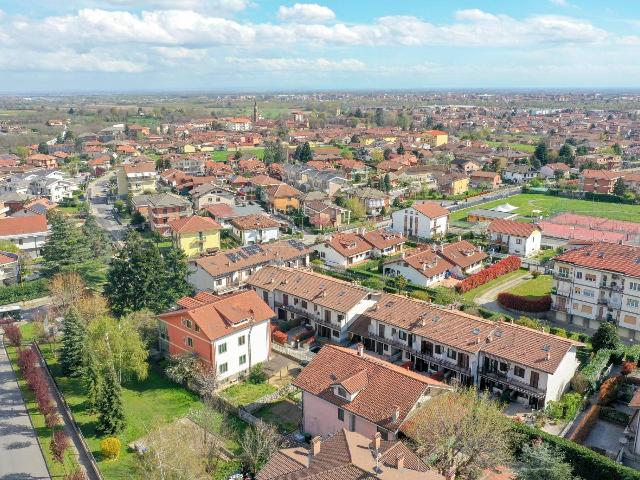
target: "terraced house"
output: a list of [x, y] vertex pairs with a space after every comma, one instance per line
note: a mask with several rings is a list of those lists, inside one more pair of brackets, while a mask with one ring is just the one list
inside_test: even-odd
[[274, 266], [266, 266], [255, 273], [247, 280], [247, 284], [257, 292], [259, 296], [277, 312], [279, 319], [288, 320], [299, 318], [313, 327], [318, 336], [329, 338], [337, 342], [346, 340], [348, 327], [358, 315], [374, 305], [380, 294], [344, 281], [309, 271], [297, 270], [291, 268]]
[[640, 339], [640, 247], [602, 242], [568, 251], [554, 258], [554, 266], [552, 295], [552, 310], [557, 321], [562, 321], [592, 330], [596, 330], [602, 321], [609, 321], [617, 323], [620, 336], [631, 339]]
[[424, 302], [390, 294], [383, 294], [376, 304], [365, 311], [348, 329], [351, 340], [364, 343], [366, 349], [385, 357], [393, 362], [409, 366], [416, 371], [439, 376], [448, 382], [455, 381], [464, 385], [475, 385], [498, 392], [508, 391], [511, 399], [541, 409], [549, 400], [558, 400], [567, 389], [579, 363], [576, 357], [576, 350], [581, 345], [577, 342], [510, 323], [494, 322], [458, 311], [446, 309]]

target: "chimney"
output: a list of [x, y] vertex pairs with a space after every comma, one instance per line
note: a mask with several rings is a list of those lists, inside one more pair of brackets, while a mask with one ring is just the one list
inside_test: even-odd
[[357, 353], [357, 355], [361, 357], [363, 356], [364, 346], [362, 343], [358, 343], [356, 347]]
[[373, 448], [376, 452], [377, 451], [380, 449], [381, 441], [381, 434], [380, 432], [376, 432], [374, 435], [373, 440]]
[[322, 440], [320, 436], [315, 436], [311, 441], [310, 455], [311, 457], [315, 457], [320, 453]]
[[396, 458], [396, 466], [397, 470], [403, 470], [405, 457], [404, 453], [399, 453]]
[[395, 405], [392, 407], [394, 408], [392, 420], [394, 422], [398, 421], [400, 413], [400, 410], [399, 406]]
[[549, 361], [550, 359], [550, 352], [547, 352], [546, 355], [546, 360]]

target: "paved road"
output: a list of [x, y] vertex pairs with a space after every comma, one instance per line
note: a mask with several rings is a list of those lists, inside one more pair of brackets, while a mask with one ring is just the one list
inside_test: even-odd
[[513, 316], [513, 312], [506, 311], [496, 300], [499, 293], [506, 291], [514, 287], [531, 279], [531, 274], [527, 271], [518, 276], [512, 278], [508, 281], [498, 285], [486, 291], [475, 299], [475, 303], [496, 312], [503, 313]]
[[36, 435], [30, 420], [1, 338], [0, 339], [0, 480], [50, 479], [42, 453], [39, 447]]
[[127, 227], [122, 225], [117, 222], [111, 213], [113, 207], [107, 203], [106, 193], [103, 191], [108, 187], [109, 179], [115, 174], [111, 172], [90, 182], [87, 188], [91, 211], [96, 218], [98, 224], [104, 229], [111, 234], [115, 241], [121, 241], [126, 233]]

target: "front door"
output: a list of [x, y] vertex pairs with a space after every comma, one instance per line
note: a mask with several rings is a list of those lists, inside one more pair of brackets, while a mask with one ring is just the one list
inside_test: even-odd
[[533, 388], [538, 388], [539, 378], [539, 373], [537, 372], [532, 371], [531, 373], [530, 382], [530, 386], [535, 387]]

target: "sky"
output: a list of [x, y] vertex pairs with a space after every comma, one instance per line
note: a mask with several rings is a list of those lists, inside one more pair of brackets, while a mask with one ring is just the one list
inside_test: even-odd
[[328, 0], [315, 3], [255, 0], [0, 0], [0, 93], [203, 92], [267, 92], [328, 90], [531, 89], [640, 89], [640, 0]]

